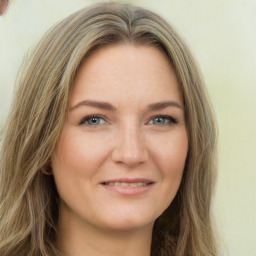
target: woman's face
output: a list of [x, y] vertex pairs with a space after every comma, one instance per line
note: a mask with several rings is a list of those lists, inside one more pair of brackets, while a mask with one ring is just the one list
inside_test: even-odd
[[183, 100], [175, 74], [163, 53], [157, 49], [150, 46], [142, 46], [116, 45], [102, 48], [93, 53], [81, 66], [76, 77], [70, 94], [67, 118], [55, 153], [52, 159], [53, 174], [61, 201], [60, 208], [60, 221], [72, 225], [79, 224], [88, 228], [110, 230], [131, 230], [143, 228], [152, 228], [154, 222], [171, 203], [179, 187], [181, 181], [188, 148], [188, 142], [185, 124]]

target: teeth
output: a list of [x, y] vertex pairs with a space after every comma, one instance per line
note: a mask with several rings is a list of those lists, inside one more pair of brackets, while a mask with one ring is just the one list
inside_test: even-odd
[[119, 182], [108, 182], [110, 183], [106, 183], [106, 185], [114, 186], [129, 187], [133, 187], [146, 186], [147, 184], [148, 183], [140, 182], [133, 183]]

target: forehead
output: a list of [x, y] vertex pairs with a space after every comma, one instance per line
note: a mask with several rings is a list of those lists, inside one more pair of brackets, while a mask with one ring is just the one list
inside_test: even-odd
[[75, 78], [71, 91], [70, 98], [70, 104], [74, 104], [80, 100], [84, 100], [84, 97], [91, 98], [97, 97], [103, 100], [123, 100], [128, 98], [134, 100], [136, 99], [140, 101], [161, 98], [161, 100], [170, 100], [171, 97], [182, 102], [182, 98], [178, 82], [175, 74], [165, 54], [155, 47], [149, 46], [117, 45], [111, 45], [96, 50], [82, 63]]

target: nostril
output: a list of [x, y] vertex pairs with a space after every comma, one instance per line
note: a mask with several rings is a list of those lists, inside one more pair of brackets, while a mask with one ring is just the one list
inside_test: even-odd
[[120, 150], [121, 151], [117, 150], [113, 153], [112, 159], [113, 158], [114, 161], [118, 163], [122, 163], [128, 166], [133, 167], [138, 165], [146, 161], [147, 160], [146, 153], [144, 152], [137, 152], [137, 155], [136, 153], [130, 154], [130, 152], [128, 152]]

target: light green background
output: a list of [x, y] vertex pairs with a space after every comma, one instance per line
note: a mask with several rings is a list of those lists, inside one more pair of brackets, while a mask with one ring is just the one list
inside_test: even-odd
[[[222, 255], [239, 256], [256, 256], [256, 166], [255, 162], [256, 154], [256, 21], [256, 0], [157, 0], [143, 0], [139, 1], [127, 0], [126, 2], [144, 6], [156, 11], [167, 19], [180, 33], [190, 46], [201, 67], [215, 110], [219, 125], [219, 169], [218, 180], [214, 202], [214, 211], [216, 227], [218, 233]], [[12, 95], [16, 75], [25, 55], [36, 43], [50, 26], [71, 13], [87, 5], [99, 1], [71, 0], [10, 0], [10, 6], [6, 15], [0, 18], [0, 127], [3, 127], [4, 121], [7, 115]]]

